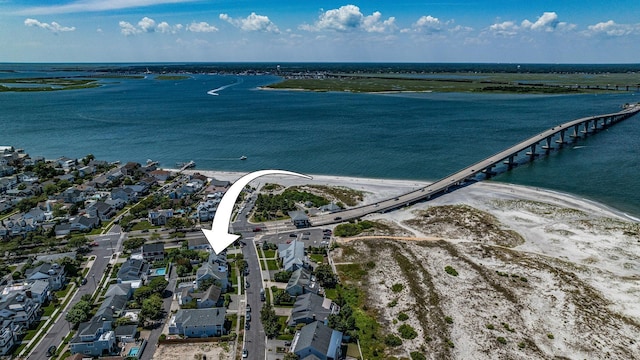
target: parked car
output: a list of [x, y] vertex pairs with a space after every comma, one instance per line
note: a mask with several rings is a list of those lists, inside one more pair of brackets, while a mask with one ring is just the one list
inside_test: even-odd
[[56, 346], [53, 345], [51, 346], [47, 349], [47, 354], [46, 352], [47, 357], [50, 357], [54, 355], [56, 351]]
[[243, 349], [242, 354], [242, 358], [247, 358], [248, 356], [248, 351], [245, 349]]
[[98, 243], [94, 241], [95, 242], [91, 242], [90, 245], [90, 246], [95, 247], [99, 246], [99, 245]]
[[290, 237], [297, 237], [297, 234], [293, 233], [288, 236]]
[[339, 217], [335, 217], [334, 220], [337, 221], [342, 220], [342, 217], [338, 216]]
[[85, 278], [84, 277], [81, 281], [81, 285], [85, 285], [87, 283], [87, 279]]
[[253, 232], [258, 232], [262, 231], [262, 229], [258, 227], [257, 227], [253, 229]]

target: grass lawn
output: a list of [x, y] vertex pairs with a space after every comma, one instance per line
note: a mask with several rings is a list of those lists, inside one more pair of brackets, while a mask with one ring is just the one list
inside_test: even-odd
[[279, 268], [278, 260], [266, 260], [267, 264], [268, 270], [279, 270], [280, 266]]
[[318, 264], [322, 264], [324, 261], [324, 256], [320, 254], [310, 254], [309, 257], [312, 261]]
[[131, 231], [140, 230], [151, 229], [155, 227], [150, 223], [148, 221], [144, 220], [137, 223], [131, 228]]
[[357, 359], [361, 359], [360, 354], [358, 347], [356, 343], [349, 343], [347, 346], [347, 350], [346, 355], [349, 357]]
[[265, 250], [263, 253], [263, 257], [270, 259], [274, 258], [276, 255], [276, 250]]
[[49, 304], [49, 305], [43, 308], [43, 316], [51, 316], [51, 315], [53, 312], [58, 306], [57, 306], [53, 304]]
[[70, 284], [67, 284], [65, 288], [61, 290], [60, 290], [55, 293], [58, 298], [58, 299], [62, 299], [67, 294], [71, 287]]

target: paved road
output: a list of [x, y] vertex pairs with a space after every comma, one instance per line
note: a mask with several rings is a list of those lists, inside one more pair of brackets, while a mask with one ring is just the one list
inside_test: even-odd
[[57, 320], [37, 346], [36, 346], [27, 359], [45, 359], [47, 349], [52, 345], [57, 347], [61, 344], [64, 337], [66, 337], [70, 329], [69, 324], [64, 318], [68, 309], [80, 300], [84, 294], [92, 294], [95, 290], [101, 279], [112, 256], [112, 250], [111, 245], [120, 241], [121, 234], [110, 234], [95, 237], [94, 240], [100, 245], [93, 248], [91, 255], [95, 255], [96, 259], [92, 268], [87, 277], [87, 283], [79, 287], [79, 289]]

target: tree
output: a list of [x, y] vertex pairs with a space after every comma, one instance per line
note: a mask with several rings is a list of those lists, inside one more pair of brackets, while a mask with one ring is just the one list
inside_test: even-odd
[[89, 162], [95, 159], [95, 156], [92, 154], [87, 154], [82, 160], [83, 165], [85, 165], [85, 166], [89, 164]]
[[136, 237], [134, 238], [128, 239], [123, 242], [123, 248], [126, 250], [132, 250], [140, 248], [145, 242], [145, 239], [140, 237]]
[[266, 303], [262, 308], [260, 313], [261, 321], [263, 325], [266, 336], [270, 339], [275, 338], [279, 334], [280, 330], [280, 325], [278, 322], [278, 318], [275, 311], [270, 303]]
[[336, 287], [338, 280], [337, 275], [333, 273], [331, 266], [327, 264], [322, 264], [317, 266], [314, 273], [318, 282], [322, 287], [331, 289]]
[[91, 309], [91, 304], [87, 301], [81, 300], [73, 305], [74, 306], [70, 309], [65, 317], [66, 320], [72, 324], [76, 325], [87, 320]]
[[163, 277], [156, 277], [151, 280], [147, 286], [149, 287], [151, 291], [157, 294], [162, 294], [168, 284], [168, 281]]
[[147, 319], [155, 320], [162, 317], [163, 313], [163, 309], [162, 308], [163, 304], [162, 300], [158, 294], [152, 294], [148, 299], [143, 300], [140, 312], [140, 316], [142, 323]]

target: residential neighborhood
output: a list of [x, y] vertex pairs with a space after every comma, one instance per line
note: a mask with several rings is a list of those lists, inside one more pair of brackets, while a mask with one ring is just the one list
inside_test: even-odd
[[[0, 355], [13, 357], [44, 356], [61, 359], [73, 356], [152, 359], [154, 351], [160, 344], [189, 343], [190, 339], [230, 342], [234, 359], [273, 351], [274, 359], [287, 355], [299, 358], [342, 359], [343, 332], [329, 326], [340, 313], [341, 306], [326, 296], [323, 285], [332, 284], [316, 277], [314, 268], [326, 266], [327, 232], [301, 234], [298, 230], [310, 226], [303, 209], [314, 204], [308, 201], [300, 204], [300, 210], [291, 212], [289, 231], [271, 240], [269, 232], [255, 233], [255, 226], [248, 222], [257, 194], [249, 188], [237, 211], [246, 215], [237, 219], [244, 238], [220, 254], [215, 253], [199, 229], [210, 225], [221, 200], [231, 183], [200, 175], [162, 170], [154, 163], [107, 163], [89, 155], [81, 159], [60, 158], [53, 160], [29, 156], [24, 150], [1, 146], [3, 156], [0, 195], [0, 235], [4, 250], [3, 280], [0, 286]], [[250, 342], [257, 334], [256, 320], [267, 332], [267, 342], [261, 345], [259, 337], [251, 347]], [[45, 334], [59, 333], [62, 343]]]

